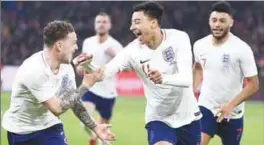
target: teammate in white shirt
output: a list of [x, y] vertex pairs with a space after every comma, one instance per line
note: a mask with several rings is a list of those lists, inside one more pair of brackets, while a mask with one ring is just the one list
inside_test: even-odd
[[[202, 82], [201, 93], [199, 97], [199, 101], [200, 109], [203, 115], [202, 121], [202, 145], [208, 145], [210, 140], [215, 134], [219, 135], [222, 140], [223, 145], [239, 145], [243, 130], [244, 101], [251, 97], [259, 88], [258, 83], [257, 70], [252, 50], [246, 43], [230, 32], [230, 29], [233, 24], [233, 20], [231, 10], [231, 6], [225, 2], [218, 2], [213, 5], [209, 20], [210, 30], [211, 28], [211, 34], [195, 42], [194, 47], [195, 62], [194, 67], [194, 89]], [[248, 81], [248, 84], [242, 90], [243, 81], [245, 77]]]
[[[97, 14], [95, 18], [95, 23], [94, 23], [96, 35], [88, 38], [84, 40], [82, 50], [83, 53], [87, 53], [93, 55], [92, 63], [99, 66], [104, 65], [110, 61], [123, 47], [119, 42], [109, 35], [109, 32], [111, 28], [111, 20], [109, 15], [105, 13], [101, 12], [102, 13]], [[94, 112], [96, 108], [99, 114], [99, 123], [104, 123], [109, 124], [112, 116], [112, 113], [116, 98], [118, 95], [116, 89], [115, 80], [114, 76], [97, 83], [88, 90], [82, 98], [84, 105], [87, 109], [91, 116]], [[92, 145], [96, 145], [96, 136], [93, 134], [91, 134], [89, 144]], [[83, 70], [81, 66], [77, 68], [77, 69], [80, 74], [82, 74]]]
[[134, 69], [143, 82], [145, 94], [147, 101], [145, 116], [146, 123], [146, 127], [148, 134], [148, 141], [150, 145], [173, 145], [177, 144], [194, 145], [199, 144], [201, 135], [200, 128], [200, 124], [199, 120], [201, 116], [196, 99], [194, 96], [192, 82], [192, 56], [190, 40], [187, 33], [174, 29], [161, 29], [160, 26], [163, 12], [163, 8], [159, 4], [152, 2], [146, 2], [135, 6], [133, 10], [131, 30], [136, 36], [137, 38], [127, 46], [112, 60], [105, 66], [105, 73], [104, 77], [107, 78], [125, 69]]
[[[38, 52], [27, 58], [19, 68], [12, 88], [11, 101], [10, 107], [4, 114], [2, 125], [8, 132], [8, 139], [9, 145], [63, 145], [67, 144], [64, 136], [63, 127], [59, 118], [60, 115], [70, 108], [71, 108], [77, 117], [88, 127], [95, 131], [95, 132], [101, 139], [108, 140], [114, 140], [114, 135], [108, 131], [109, 124], [97, 124], [88, 114], [80, 99], [87, 90], [90, 87], [103, 75], [102, 71], [90, 74], [85, 74], [82, 85], [77, 90], [75, 83], [75, 75], [72, 67], [70, 63], [74, 52], [77, 48], [77, 36], [71, 24], [61, 21], [52, 21], [44, 29], [43, 33], [44, 45], [43, 51]], [[75, 59], [76, 64], [90, 58], [89, 56], [81, 55]]]

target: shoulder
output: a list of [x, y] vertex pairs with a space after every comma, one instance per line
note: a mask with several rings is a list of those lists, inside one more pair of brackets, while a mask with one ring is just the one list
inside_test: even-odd
[[112, 45], [119, 46], [121, 45], [122, 46], [120, 42], [116, 39], [111, 36], [109, 36], [109, 41]]
[[208, 35], [204, 37], [199, 39], [194, 42], [194, 46], [206, 45], [210, 43], [211, 43], [211, 35]]
[[194, 54], [199, 53], [197, 52], [204, 50], [202, 49], [207, 47], [204, 47], [212, 43], [211, 35], [208, 35], [204, 37], [195, 41], [193, 45], [193, 50]]
[[189, 35], [184, 31], [183, 31], [176, 29], [162, 29], [162, 30], [165, 34], [163, 35], [167, 35], [165, 37], [169, 38], [173, 38], [177, 37], [177, 39], [184, 39], [188, 38], [189, 40]]
[[251, 51], [251, 47], [244, 41], [235, 35], [231, 34], [231, 38], [232, 46], [234, 45], [235, 47], [239, 47], [239, 49], [237, 50], [242, 51], [247, 51], [245, 52]]
[[24, 74], [25, 75], [29, 75], [34, 74], [34, 76], [38, 75], [39, 73], [44, 71], [45, 69], [44, 61], [43, 60], [42, 51], [35, 53], [23, 61], [23, 62], [19, 68], [18, 73]]
[[90, 42], [94, 42], [96, 40], [96, 36], [93, 36], [89, 37], [85, 39], [84, 38], [83, 44], [90, 43]]

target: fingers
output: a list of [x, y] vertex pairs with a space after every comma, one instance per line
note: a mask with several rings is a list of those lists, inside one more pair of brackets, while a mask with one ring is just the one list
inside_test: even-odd
[[224, 117], [224, 115], [222, 113], [217, 119], [218, 124], [219, 123], [223, 121]]
[[112, 126], [112, 124], [106, 124], [107, 128], [111, 128]]
[[73, 63], [76, 65], [78, 65], [84, 62], [91, 60], [93, 56], [92, 54], [87, 54], [83, 53], [77, 56], [77, 57], [73, 59]]
[[162, 79], [161, 75], [158, 71], [154, 71], [150, 70], [148, 75], [150, 79], [151, 80], [156, 84], [160, 84]]

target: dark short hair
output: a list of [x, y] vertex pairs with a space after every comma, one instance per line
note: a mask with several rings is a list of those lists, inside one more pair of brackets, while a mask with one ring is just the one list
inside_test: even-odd
[[142, 11], [149, 17], [155, 19], [157, 19], [159, 26], [161, 23], [161, 22], [163, 14], [164, 8], [159, 4], [155, 2], [146, 2], [138, 4], [133, 7], [133, 12], [137, 12]]
[[72, 32], [76, 32], [75, 31], [72, 25], [73, 24], [67, 23], [69, 22], [55, 20], [47, 24], [44, 29], [43, 33], [43, 37], [44, 45], [45, 43], [48, 47], [53, 45], [56, 41], [66, 38], [67, 35]]
[[108, 17], [111, 22], [111, 18], [110, 15], [105, 12], [99, 12], [96, 16], [96, 17], [99, 16], [103, 16]]
[[230, 15], [232, 15], [232, 10], [231, 5], [227, 2], [223, 1], [219, 1], [219, 2], [214, 3], [212, 6], [211, 12], [213, 12], [213, 11], [226, 13]]

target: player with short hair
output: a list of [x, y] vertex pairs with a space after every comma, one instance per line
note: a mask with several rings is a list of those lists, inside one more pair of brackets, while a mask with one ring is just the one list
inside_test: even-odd
[[[202, 145], [208, 145], [211, 138], [215, 135], [219, 135], [222, 140], [223, 145], [239, 145], [243, 130], [244, 101], [250, 98], [259, 88], [258, 81], [257, 70], [253, 53], [248, 44], [230, 32], [230, 30], [233, 25], [233, 19], [230, 5], [226, 2], [217, 2], [212, 7], [209, 22], [211, 34], [195, 42], [194, 47], [195, 62], [194, 67], [194, 88], [196, 88], [202, 81], [201, 92], [199, 100], [200, 109], [203, 115], [201, 120], [202, 126]], [[242, 90], [244, 77], [248, 80], [248, 84]]]
[[[97, 124], [88, 114], [81, 101], [80, 100], [83, 95], [102, 75], [102, 71], [90, 74], [85, 74], [84, 79], [81, 86], [76, 90], [74, 71], [70, 63], [72, 59], [73, 54], [77, 48], [77, 37], [73, 26], [69, 23], [62, 21], [54, 21], [49, 23], [48, 23], [43, 32], [44, 46], [43, 50], [34, 54], [25, 60], [18, 69], [12, 89], [10, 108], [4, 114], [2, 125], [8, 132], [8, 139], [9, 145], [66, 145], [67, 143], [64, 135], [63, 126], [59, 117], [63, 113], [70, 108], [71, 108], [74, 113], [86, 126], [90, 128], [103, 140], [114, 140], [114, 135], [108, 131], [109, 125], [103, 124]], [[80, 62], [90, 59], [92, 56], [80, 55], [74, 61], [77, 66]]]
[[[111, 28], [111, 18], [107, 13], [101, 12], [96, 15], [95, 19], [94, 24], [96, 35], [85, 39], [83, 43], [82, 52], [84, 53], [88, 53], [93, 55], [92, 63], [96, 65], [104, 65], [114, 58], [114, 57], [123, 47], [117, 40], [110, 36], [109, 32]], [[115, 81], [115, 77], [111, 77], [97, 83], [88, 90], [82, 98], [83, 103], [86, 108], [91, 115], [93, 115], [95, 108], [99, 114], [99, 123], [104, 123], [109, 124], [112, 116], [112, 113], [115, 102], [118, 95], [116, 89]], [[91, 134], [89, 144], [92, 145], [96, 145], [96, 136], [93, 134]], [[81, 66], [77, 68], [79, 74], [83, 74], [83, 69]]]
[[163, 11], [162, 6], [154, 2], [145, 2], [135, 6], [133, 10], [132, 21], [130, 29], [135, 35], [137, 38], [126, 46], [121, 52], [117, 54], [115, 58], [108, 63], [105, 67], [104, 79], [117, 73], [124, 70], [130, 68], [134, 69], [143, 82], [144, 91], [147, 101], [145, 116], [146, 128], [148, 135], [148, 141], [150, 145], [173, 145], [177, 144], [194, 145], [199, 144], [201, 135], [200, 128], [200, 124], [199, 120], [201, 116], [196, 99], [192, 90], [192, 56], [190, 40], [187, 33], [176, 29], [161, 29], [160, 27]]

